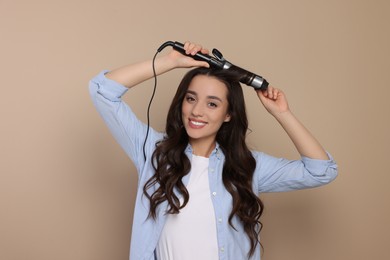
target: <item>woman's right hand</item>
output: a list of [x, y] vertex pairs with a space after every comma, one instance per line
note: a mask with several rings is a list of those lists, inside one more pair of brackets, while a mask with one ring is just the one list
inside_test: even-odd
[[[146, 61], [137, 63], [124, 66], [113, 70], [106, 74], [106, 77], [116, 81], [121, 84], [129, 88], [135, 86], [144, 81], [153, 77], [152, 60], [148, 60]], [[172, 49], [167, 55], [163, 56], [157, 58], [155, 63], [156, 73], [158, 75], [165, 73], [175, 68], [207, 67], [209, 67], [209, 63], [202, 61], [198, 61], [192, 58], [182, 54]], [[193, 55], [199, 52], [204, 54], [208, 54], [210, 52], [206, 49], [202, 48], [201, 45], [189, 42], [185, 42], [184, 47], [187, 53]]]
[[[174, 63], [176, 68], [180, 68], [201, 67], [209, 67], [209, 63], [202, 61], [198, 61], [194, 59], [191, 57], [184, 55], [177, 51], [173, 49], [168, 54], [169, 59], [171, 59]], [[186, 41], [184, 44], [184, 49], [186, 50], [186, 54], [190, 55], [194, 55], [198, 52], [200, 52], [203, 54], [209, 54], [209, 50], [202, 47], [201, 45], [194, 43]]]

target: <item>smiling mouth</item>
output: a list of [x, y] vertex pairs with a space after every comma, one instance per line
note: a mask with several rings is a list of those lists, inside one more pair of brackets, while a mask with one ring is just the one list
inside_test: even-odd
[[197, 127], [201, 127], [206, 125], [207, 124], [206, 122], [196, 121], [189, 119], [190, 124]]

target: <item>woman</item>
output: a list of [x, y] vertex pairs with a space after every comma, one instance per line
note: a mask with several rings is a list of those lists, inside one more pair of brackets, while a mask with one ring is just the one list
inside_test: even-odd
[[[91, 95], [95, 105], [115, 137], [137, 168], [139, 180], [135, 207], [130, 259], [235, 259], [260, 259], [260, 248], [258, 238], [261, 227], [260, 217], [263, 210], [263, 204], [257, 196], [261, 192], [284, 191], [320, 186], [333, 180], [337, 174], [337, 165], [319, 143], [297, 119], [290, 110], [284, 92], [269, 85], [268, 91], [257, 91], [257, 95], [266, 109], [282, 126], [293, 142], [302, 159], [293, 161], [273, 157], [257, 151], [249, 151], [244, 140], [248, 125], [243, 94], [237, 76], [224, 70], [210, 69], [206, 62], [197, 61], [173, 50], [166, 55], [156, 59], [155, 65], [157, 76], [173, 69], [197, 67], [186, 74], [179, 86], [168, 113], [166, 129], [166, 133], [161, 133], [151, 130], [146, 143], [144, 144], [147, 126], [138, 120], [129, 107], [120, 98], [126, 91], [153, 76], [152, 60], [130, 65], [109, 72], [103, 71], [90, 82]], [[193, 55], [199, 51], [207, 55], [209, 51], [194, 43], [186, 42], [184, 46], [187, 53]]]

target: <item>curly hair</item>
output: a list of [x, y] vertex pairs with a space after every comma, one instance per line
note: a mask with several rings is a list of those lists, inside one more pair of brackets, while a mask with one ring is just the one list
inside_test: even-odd
[[[232, 208], [229, 218], [229, 225], [233, 228], [232, 220], [235, 215], [239, 218], [250, 241], [249, 257], [253, 254], [259, 241], [259, 234], [262, 227], [260, 220], [264, 207], [263, 203], [253, 191], [252, 187], [253, 175], [256, 166], [256, 162], [245, 142], [248, 124], [243, 93], [237, 74], [219, 69], [197, 68], [188, 72], [183, 78], [172, 101], [167, 117], [166, 132], [164, 139], [156, 144], [156, 148], [152, 156], [155, 173], [146, 183], [143, 188], [144, 194], [150, 201], [150, 208], [149, 217], [156, 218], [156, 209], [162, 202], [168, 201], [168, 214], [178, 214], [182, 208], [189, 202], [189, 194], [181, 179], [190, 172], [191, 164], [185, 153], [189, 138], [183, 125], [181, 106], [192, 79], [198, 75], [204, 75], [216, 78], [225, 84], [228, 90], [228, 112], [231, 118], [229, 122], [223, 123], [216, 136], [216, 140], [225, 156], [225, 160], [222, 174], [223, 184], [232, 197]], [[158, 187], [151, 195], [146, 191], [158, 183]], [[178, 191], [183, 198], [182, 203], [174, 190]]]

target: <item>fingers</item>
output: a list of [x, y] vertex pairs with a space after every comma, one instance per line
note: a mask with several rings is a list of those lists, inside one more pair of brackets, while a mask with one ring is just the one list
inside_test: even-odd
[[198, 52], [200, 52], [204, 54], [208, 54], [209, 53], [208, 49], [203, 48], [200, 44], [193, 43], [188, 41], [187, 40], [184, 44], [184, 49], [186, 50], [186, 54], [189, 55], [194, 55]]
[[282, 92], [282, 91], [278, 89], [271, 86], [268, 86], [267, 90], [263, 91], [262, 94], [266, 97], [270, 99], [275, 100], [278, 98], [279, 94], [283, 93]]
[[193, 56], [199, 52], [203, 53], [204, 54], [208, 54], [209, 52], [208, 50], [204, 48], [199, 44], [194, 43], [192, 42], [186, 41], [183, 47], [185, 51], [184, 55], [181, 51], [176, 51], [174, 48], [170, 53], [170, 57], [175, 63], [175, 67], [182, 68], [200, 67], [204, 67], [208, 68], [210, 67], [209, 63], [205, 61], [201, 61], [191, 56]]
[[274, 116], [283, 112], [289, 111], [289, 108], [287, 100], [285, 95], [284, 92], [279, 89], [275, 88], [269, 85], [267, 90], [263, 91], [257, 90], [257, 94], [260, 100], [268, 112], [269, 112]]

